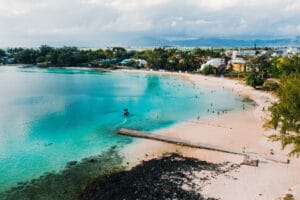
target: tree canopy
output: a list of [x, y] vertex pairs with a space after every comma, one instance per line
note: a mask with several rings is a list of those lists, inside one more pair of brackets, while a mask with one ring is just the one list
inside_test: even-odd
[[204, 68], [202, 71], [203, 74], [206, 75], [211, 75], [209, 74], [216, 75], [217, 74], [217, 70], [214, 66], [210, 65], [209, 65], [205, 67]]
[[280, 135], [272, 135], [270, 138], [274, 140], [280, 140], [284, 149], [288, 145], [292, 145], [293, 149], [290, 153], [292, 155], [300, 152], [300, 132], [299, 134], [300, 126], [300, 73], [295, 73], [288, 76], [286, 75], [282, 76], [280, 85], [279, 90], [279, 100], [276, 104], [275, 102], [270, 109], [271, 113], [271, 119], [269, 122], [274, 128], [280, 130]]
[[[196, 71], [205, 62], [207, 57], [219, 57], [221, 50], [209, 49], [202, 49], [198, 48], [187, 50], [182, 50], [174, 48], [160, 48], [138, 51], [127, 50], [121, 47], [116, 47], [104, 49], [79, 49], [75, 47], [68, 47], [56, 48], [45, 45], [43, 45], [37, 49], [27, 48], [11, 48], [6, 50], [9, 54], [9, 58], [13, 58], [13, 64], [46, 64], [42, 66], [83, 66], [97, 66], [101, 65], [102, 67], [111, 66], [111, 63], [105, 62], [101, 64], [101, 60], [111, 60], [115, 59], [119, 62], [124, 59], [129, 59], [129, 58], [146, 60], [150, 68], [158, 70], [159, 69], [163, 69], [171, 71]], [[113, 63], [114, 66], [117, 63]], [[1, 57], [1, 50], [0, 55]]]

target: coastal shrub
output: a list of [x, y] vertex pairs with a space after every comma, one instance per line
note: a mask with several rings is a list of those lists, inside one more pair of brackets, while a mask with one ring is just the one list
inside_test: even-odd
[[224, 77], [234, 78], [238, 78], [243, 79], [245, 78], [247, 74], [244, 72], [237, 72], [226, 70], [224, 74], [223, 73]]
[[285, 200], [295, 200], [294, 196], [291, 194], [286, 194], [286, 196], [282, 199]]
[[277, 81], [273, 80], [268, 80], [264, 82], [263, 85], [263, 89], [267, 91], [277, 91], [279, 87], [279, 85]]
[[201, 72], [202, 74], [206, 75], [210, 75], [211, 74], [216, 75], [217, 74], [217, 70], [214, 66], [210, 65], [209, 65], [205, 67], [204, 68]]
[[246, 84], [251, 86], [255, 88], [258, 86], [262, 86], [264, 82], [262, 79], [256, 76], [251, 74], [252, 75], [249, 75], [246, 79]]
[[4, 50], [0, 49], [0, 58], [5, 57], [6, 56], [6, 52]]

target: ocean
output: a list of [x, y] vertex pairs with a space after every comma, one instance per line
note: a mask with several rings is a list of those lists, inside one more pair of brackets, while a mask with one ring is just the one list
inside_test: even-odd
[[[98, 155], [112, 147], [122, 147], [135, 141], [133, 139], [118, 135], [117, 130], [122, 127], [146, 131], [151, 131], [170, 126], [185, 121], [211, 116], [224, 111], [229, 112], [242, 109], [245, 99], [224, 89], [215, 89], [198, 86], [177, 76], [165, 75], [155, 75], [140, 73], [116, 72], [104, 72], [96, 70], [50, 68], [52, 69], [26, 68], [19, 66], [9, 66], [0, 68], [0, 192], [17, 185], [17, 183], [27, 181], [40, 176], [48, 172], [57, 172], [63, 169], [69, 161], [78, 161], [89, 156]], [[128, 109], [130, 115], [124, 116], [123, 109]]]

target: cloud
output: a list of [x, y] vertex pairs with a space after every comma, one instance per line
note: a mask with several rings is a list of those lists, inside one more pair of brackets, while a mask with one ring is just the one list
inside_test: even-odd
[[201, 8], [207, 9], [211, 10], [216, 11], [233, 7], [237, 5], [240, 1], [236, 0], [210, 0], [208, 1], [204, 0], [194, 1], [190, 0], [189, 2], [191, 5], [195, 5], [200, 7]]
[[0, 0], [0, 46], [34, 46], [46, 43], [52, 45], [102, 46], [112, 44], [121, 44], [136, 38], [146, 37], [165, 37], [169, 36], [193, 38], [207, 36], [216, 36], [237, 37], [266, 35], [270, 37], [283, 35], [288, 36], [295, 36], [299, 35], [300, 4], [299, 0], [227, 0], [148, 0], [26, 0]]
[[168, 3], [172, 1], [168, 0], [126, 0], [128, 1], [120, 0], [83, 0], [82, 3], [84, 3], [99, 6], [103, 6], [103, 5], [109, 8], [111, 8], [123, 11], [132, 11], [137, 10], [141, 8], [143, 9], [144, 8], [156, 6], [160, 6]]
[[286, 5], [285, 10], [289, 12], [292, 12], [290, 11], [295, 12], [293, 11], [299, 12], [300, 10], [300, 1], [296, 1], [290, 4]]
[[39, 1], [30, 0], [26, 2], [19, 1], [15, 0], [6, 1], [2, 0], [0, 0], [0, 16], [8, 16], [19, 15], [23, 15], [29, 12], [33, 9], [39, 7], [41, 7], [46, 4], [44, 4]]

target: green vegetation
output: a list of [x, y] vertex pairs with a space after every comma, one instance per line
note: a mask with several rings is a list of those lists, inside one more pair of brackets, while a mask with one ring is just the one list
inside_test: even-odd
[[248, 66], [251, 70], [246, 77], [246, 83], [256, 88], [258, 86], [262, 89], [275, 92], [278, 95], [279, 101], [273, 104], [270, 108], [271, 114], [271, 118], [266, 124], [272, 127], [279, 130], [279, 134], [270, 135], [270, 139], [274, 141], [280, 141], [283, 148], [290, 146], [293, 148], [289, 155], [295, 155], [300, 153], [300, 77], [300, 61], [298, 55], [291, 56], [281, 57], [270, 59], [255, 58], [250, 61]]
[[0, 49], [0, 58], [4, 57], [6, 54], [4, 50]]
[[291, 194], [286, 194], [284, 198], [282, 199], [285, 200], [295, 200], [294, 196]]
[[278, 91], [279, 101], [273, 104], [270, 110], [272, 115], [269, 124], [276, 129], [280, 129], [280, 134], [270, 136], [271, 139], [275, 141], [281, 141], [283, 149], [288, 145], [292, 145], [293, 149], [290, 153], [290, 155], [294, 155], [300, 152], [300, 132], [299, 134], [300, 126], [300, 73], [295, 73], [290, 75], [283, 75], [281, 79], [281, 83]]
[[222, 49], [203, 49], [197, 48], [189, 50], [181, 50], [173, 48], [156, 48], [151, 50], [135, 51], [128, 51], [125, 49], [120, 47], [116, 47], [103, 50], [102, 49], [92, 50], [81, 50], [75, 47], [71, 47], [55, 48], [44, 45], [36, 49], [28, 49], [18, 48], [8, 49], [6, 56], [5, 51], [1, 50], [0, 55], [4, 56], [0, 63], [5, 64], [30, 64], [37, 65], [41, 67], [58, 66], [56, 67], [65, 66], [72, 66], [101, 67], [113, 68], [121, 64], [122, 59], [133, 59], [124, 65], [131, 67], [139, 68], [139, 65], [133, 60], [136, 59], [141, 59], [147, 61], [147, 65], [148, 67], [156, 70], [161, 69], [172, 71], [186, 71], [193, 72], [197, 71], [206, 60], [207, 57], [221, 57]]
[[286, 57], [280, 58], [276, 60], [276, 64], [282, 74], [289, 75], [295, 73], [300, 73], [300, 60], [298, 55], [294, 55], [293, 57]]
[[[4, 64], [31, 64], [35, 65], [38, 64], [45, 67], [50, 66], [87, 66], [88, 64], [91, 66], [99, 66], [98, 62], [103, 59], [122, 59], [129, 58], [132, 54], [132, 52], [127, 52], [126, 49], [119, 47], [103, 50], [102, 49], [94, 50], [80, 50], [75, 47], [71, 47], [55, 48], [44, 45], [37, 49], [31, 49], [15, 48], [7, 50], [8, 56], [1, 62]], [[0, 50], [0, 57], [2, 56], [1, 52], [4, 50]], [[8, 61], [11, 59], [13, 61]]]
[[247, 84], [255, 88], [258, 86], [262, 86], [265, 80], [268, 78], [272, 77], [272, 76], [269, 70], [271, 69], [271, 63], [267, 60], [260, 57], [256, 57], [252, 59], [251, 58], [248, 64], [248, 67], [250, 70], [247, 77], [246, 78], [246, 84]]
[[[41, 67], [58, 66], [74, 66], [101, 67], [114, 68], [124, 59], [142, 59], [148, 62], [148, 67], [156, 70], [161, 69], [172, 71], [196, 71], [205, 62], [205, 58], [209, 56], [212, 57], [219, 57], [221, 56], [220, 52], [224, 50], [202, 49], [197, 48], [189, 51], [185, 50], [180, 50], [173, 48], [165, 49], [167, 48], [157, 48], [152, 50], [136, 51], [128, 51], [124, 48], [118, 47], [102, 50], [103, 49], [91, 50], [81, 50], [75, 47], [71, 47], [55, 48], [44, 45], [36, 49], [30, 49], [16, 48], [8, 49], [6, 54], [4, 50], [0, 50], [0, 63], [5, 64], [30, 64], [37, 65]], [[139, 65], [133, 60], [124, 65], [130, 67], [139, 68]]]
[[298, 56], [299, 55], [295, 55], [291, 57], [285, 56], [287, 57], [279, 57], [271, 59], [268, 59], [260, 57], [256, 57], [249, 60], [247, 65], [248, 67], [248, 71], [246, 74], [246, 83], [251, 86], [255, 88], [258, 86], [263, 86], [264, 82], [271, 78], [276, 78], [276, 79], [280, 78], [283, 74], [288, 75], [295, 73], [299, 73], [300, 71], [300, 60]]
[[210, 75], [211, 74], [216, 75], [217, 73], [217, 69], [213, 66], [209, 65], [205, 67], [204, 68], [202, 71], [202, 73], [205, 75]]
[[279, 85], [278, 81], [270, 79], [268, 80], [266, 80], [263, 84], [262, 88], [264, 89], [262, 90], [276, 92], [278, 90], [279, 86]]
[[264, 81], [258, 76], [254, 74], [251, 73], [251, 74], [247, 76], [246, 80], [246, 84], [251, 86], [255, 88], [258, 86], [259, 86], [263, 85]]
[[151, 50], [147, 50], [136, 53], [135, 58], [143, 59], [147, 61], [148, 67], [156, 70], [160, 69], [164, 69], [170, 71], [180, 71], [178, 70], [185, 71], [194, 72], [198, 70], [201, 66], [201, 64], [205, 63], [205, 58], [210, 57], [220, 57], [220, 51], [215, 50], [211, 49], [203, 49], [197, 48], [190, 50], [180, 50], [173, 48], [168, 49], [162, 48], [158, 48]]

